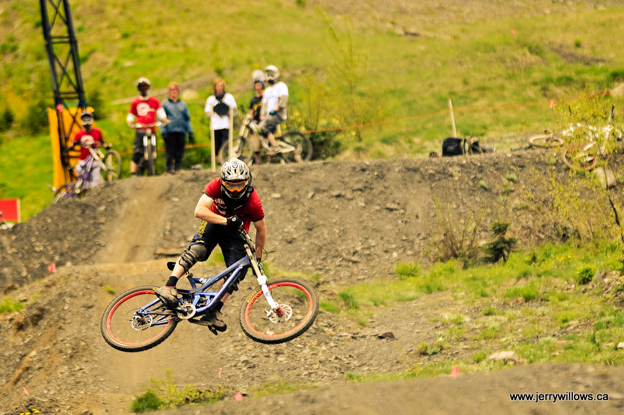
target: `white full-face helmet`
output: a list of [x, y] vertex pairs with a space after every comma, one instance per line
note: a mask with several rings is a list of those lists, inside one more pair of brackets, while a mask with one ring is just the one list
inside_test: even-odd
[[269, 84], [273, 84], [277, 82], [280, 74], [278, 69], [275, 65], [270, 65], [265, 68], [265, 72], [266, 78]]

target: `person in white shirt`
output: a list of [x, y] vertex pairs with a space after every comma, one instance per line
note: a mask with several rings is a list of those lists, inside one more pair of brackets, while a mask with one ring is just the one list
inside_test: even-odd
[[225, 91], [226, 86], [225, 82], [222, 78], [218, 77], [213, 82], [213, 87], [214, 95], [211, 95], [207, 100], [204, 111], [211, 123], [211, 127], [214, 131], [215, 143], [215, 151], [217, 155], [217, 163], [222, 164], [223, 162], [218, 155], [220, 150], [224, 143], [228, 141], [229, 135], [229, 128], [230, 122], [229, 117], [230, 107], [233, 111], [233, 117], [237, 111], [237, 105], [233, 96]]
[[274, 134], [278, 125], [282, 123], [287, 117], [287, 112], [286, 107], [288, 100], [288, 88], [284, 82], [278, 81], [279, 77], [279, 72], [277, 67], [273, 65], [268, 65], [265, 70], [266, 78], [269, 86], [264, 92], [262, 104], [262, 109], [264, 117], [258, 126], [258, 133], [267, 136], [270, 146], [276, 149], [278, 148], [277, 142], [275, 141]]

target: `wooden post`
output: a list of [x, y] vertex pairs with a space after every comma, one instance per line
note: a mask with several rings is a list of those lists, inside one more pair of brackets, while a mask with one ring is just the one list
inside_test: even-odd
[[449, 103], [450, 113], [452, 123], [453, 131], [453, 137], [457, 138], [457, 133], [456, 128], [453, 111], [452, 103], [451, 99], [449, 99]]
[[235, 152], [233, 146], [233, 109], [231, 106], [229, 109], [229, 125], [228, 146], [229, 151], [228, 158], [228, 159], [232, 159], [235, 158]]
[[215, 140], [215, 136], [213, 126], [211, 120], [212, 122], [212, 116], [210, 122], [210, 127], [211, 147], [211, 161], [212, 171], [215, 172], [216, 170], [216, 161]]

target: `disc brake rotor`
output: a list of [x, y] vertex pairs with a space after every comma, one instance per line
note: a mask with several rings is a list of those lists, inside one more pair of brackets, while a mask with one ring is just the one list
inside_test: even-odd
[[279, 307], [283, 313], [280, 317], [274, 310], [265, 310], [267, 317], [271, 322], [276, 324], [285, 322], [289, 320], [292, 316], [292, 309], [289, 305], [281, 304]]
[[153, 321], [153, 316], [149, 315], [141, 315], [135, 314], [131, 320], [131, 324], [132, 328], [136, 331], [142, 331], [150, 327]]

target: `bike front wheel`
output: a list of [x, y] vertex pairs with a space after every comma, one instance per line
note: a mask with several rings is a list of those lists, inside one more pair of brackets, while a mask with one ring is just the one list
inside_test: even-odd
[[121, 176], [122, 162], [120, 154], [114, 150], [109, 150], [105, 155], [103, 161], [107, 171], [102, 173], [104, 180], [109, 181], [117, 180]]
[[542, 134], [540, 135], [535, 135], [529, 138], [529, 142], [532, 146], [542, 148], [550, 148], [557, 147], [563, 145], [563, 139], [550, 134]]
[[280, 139], [291, 146], [295, 147], [295, 151], [288, 153], [282, 155], [288, 157], [288, 161], [292, 162], [311, 161], [313, 154], [313, 149], [311, 141], [303, 134], [297, 131], [289, 131], [283, 135]]
[[240, 312], [240, 324], [246, 335], [258, 342], [268, 344], [275, 344], [289, 341], [301, 335], [311, 327], [318, 315], [319, 305], [318, 297], [315, 291], [308, 283], [294, 279], [285, 279], [267, 283], [267, 287], [272, 297], [279, 305], [278, 311], [271, 310], [261, 288], [250, 295]]
[[[238, 136], [240, 137], [233, 138], [233, 148], [235, 157], [243, 161], [248, 164], [252, 161], [253, 156], [253, 152], [249, 140], [242, 136]], [[229, 140], [223, 144], [219, 150], [219, 154], [220, 158], [224, 161], [229, 159]]]
[[71, 197], [68, 193], [68, 188], [67, 184], [64, 184], [57, 189], [52, 199], [52, 204], [56, 203], [61, 200], [67, 198]]
[[584, 145], [572, 145], [565, 150], [562, 155], [562, 158], [564, 162], [570, 169], [580, 171], [588, 171], [592, 169], [596, 166], [598, 159], [597, 155], [591, 153], [589, 149]]
[[156, 149], [152, 144], [150, 139], [148, 142], [147, 152], [146, 150], [147, 156], [147, 161], [146, 159], [147, 164], [148, 176], [155, 176], [156, 151]]
[[157, 287], [153, 286], [139, 286], [124, 292], [112, 301], [104, 312], [101, 322], [101, 332], [106, 342], [115, 349], [126, 352], [137, 352], [150, 349], [160, 344], [172, 334], [177, 325], [177, 321], [173, 314], [154, 292]]

